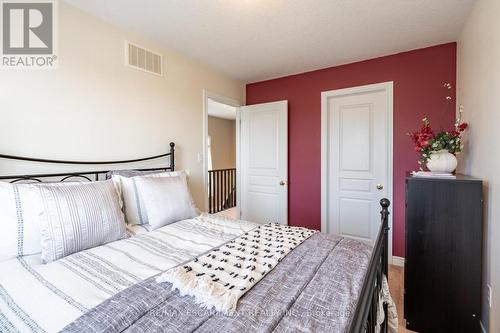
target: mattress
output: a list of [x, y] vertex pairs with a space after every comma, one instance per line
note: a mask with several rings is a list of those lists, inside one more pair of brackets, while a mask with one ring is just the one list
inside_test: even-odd
[[256, 223], [203, 215], [197, 218], [181, 221], [150, 232], [145, 227], [135, 226], [128, 229], [131, 237], [77, 253], [48, 264], [43, 264], [40, 255], [27, 256], [5, 261], [0, 263], [0, 332], [57, 332], [103, 302], [111, 299], [120, 292], [166, 270], [187, 261], [256, 227]]

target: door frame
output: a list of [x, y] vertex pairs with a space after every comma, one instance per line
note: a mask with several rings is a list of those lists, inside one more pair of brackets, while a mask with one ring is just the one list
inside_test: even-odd
[[[329, 179], [328, 168], [329, 146], [328, 148], [329, 129], [328, 102], [329, 98], [334, 97], [363, 93], [369, 93], [384, 90], [387, 94], [387, 105], [388, 109], [387, 126], [387, 159], [386, 163], [387, 167], [386, 173], [387, 185], [387, 196], [393, 205], [393, 120], [393, 81], [389, 81], [380, 83], [325, 91], [321, 93], [321, 232], [327, 232], [328, 202], [328, 185]], [[393, 243], [393, 214], [389, 214], [389, 243], [388, 255], [389, 264], [393, 261], [392, 253]]]
[[240, 216], [239, 193], [239, 167], [240, 145], [240, 108], [242, 104], [240, 101], [217, 94], [204, 89], [202, 90], [203, 101], [203, 143], [202, 158], [203, 180], [204, 202], [204, 211], [208, 211], [209, 204], [208, 200], [209, 200], [207, 191], [208, 185], [208, 152], [207, 148], [208, 126], [208, 100], [210, 99], [220, 103], [232, 106], [236, 108], [236, 117], [235, 121], [236, 133], [236, 165], [237, 207], [236, 205], [237, 212], [237, 216]]

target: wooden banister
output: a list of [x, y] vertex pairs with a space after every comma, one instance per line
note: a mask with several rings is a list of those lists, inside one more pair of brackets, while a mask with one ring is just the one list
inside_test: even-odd
[[209, 213], [213, 214], [236, 206], [236, 168], [229, 168], [225, 169], [208, 170], [208, 183], [209, 205]]

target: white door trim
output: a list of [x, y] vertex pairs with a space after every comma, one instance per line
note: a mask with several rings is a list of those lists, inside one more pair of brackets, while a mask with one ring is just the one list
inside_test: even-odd
[[[203, 101], [203, 150], [202, 154], [203, 174], [204, 203], [204, 211], [208, 211], [209, 204], [208, 201], [208, 194], [206, 189], [208, 188], [208, 152], [207, 148], [208, 126], [208, 99], [211, 99], [217, 102], [236, 107], [236, 164], [237, 180], [239, 177], [239, 158], [240, 150], [239, 137], [240, 133], [239, 118], [239, 108], [243, 104], [237, 100], [213, 93], [205, 89], [202, 91]], [[239, 204], [237, 201], [237, 216], [239, 216]], [[237, 194], [237, 200], [239, 197], [238, 192]]]
[[[393, 81], [381, 83], [327, 91], [321, 93], [321, 231], [326, 233], [327, 227], [327, 218], [328, 186], [329, 182], [328, 175], [328, 144], [329, 130], [328, 125], [329, 121], [328, 116], [328, 99], [331, 97], [349, 95], [353, 94], [374, 92], [383, 90], [387, 92], [387, 105], [389, 110], [387, 120], [387, 159], [387, 188], [388, 198], [391, 202], [391, 209], [393, 205], [393, 116]], [[389, 214], [389, 223], [389, 263], [392, 263], [393, 226], [393, 214]]]

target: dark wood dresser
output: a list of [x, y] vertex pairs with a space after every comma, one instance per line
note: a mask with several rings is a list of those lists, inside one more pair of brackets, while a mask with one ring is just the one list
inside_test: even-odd
[[456, 179], [419, 178], [409, 176], [406, 180], [406, 241], [404, 315], [408, 329], [422, 333], [434, 332], [445, 333], [469, 333], [480, 332], [481, 293], [482, 231], [482, 181], [463, 175], [457, 175]]

